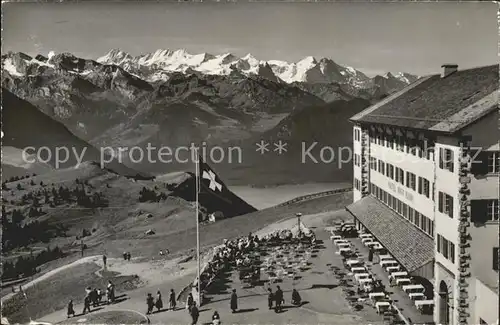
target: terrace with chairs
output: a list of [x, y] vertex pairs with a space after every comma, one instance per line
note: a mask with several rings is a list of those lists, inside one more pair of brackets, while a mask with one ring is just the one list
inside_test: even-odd
[[[376, 240], [374, 236], [368, 233], [357, 234], [354, 224], [344, 222], [331, 229], [331, 239], [339, 254], [343, 256], [345, 268], [349, 271], [348, 275], [352, 277], [358, 287], [358, 295], [351, 294], [359, 302], [370, 301], [377, 312], [385, 313], [387, 317], [392, 317], [396, 323], [403, 320], [419, 323], [432, 323], [432, 308], [433, 304], [432, 293], [426, 292], [426, 288], [412, 277], [408, 273], [400, 263]], [[374, 263], [375, 258], [379, 263]]]

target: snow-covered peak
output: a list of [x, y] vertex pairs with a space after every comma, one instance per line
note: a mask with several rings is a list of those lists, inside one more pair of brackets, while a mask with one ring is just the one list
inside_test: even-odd
[[297, 61], [297, 66], [312, 66], [316, 64], [317, 64], [317, 62], [316, 58], [312, 56], [308, 56], [298, 62]]
[[97, 59], [97, 62], [107, 64], [116, 64], [118, 65], [132, 58], [133, 57], [129, 54], [119, 49], [113, 49], [110, 51], [104, 56]]

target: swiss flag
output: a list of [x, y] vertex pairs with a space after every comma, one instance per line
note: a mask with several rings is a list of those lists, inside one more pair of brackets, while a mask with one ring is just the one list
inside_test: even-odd
[[206, 164], [200, 156], [199, 159], [199, 169], [198, 173], [199, 177], [198, 181], [199, 187], [199, 194], [207, 193], [211, 194], [224, 201], [228, 203], [232, 202], [230, 195], [233, 193], [229, 191], [226, 186], [220, 178], [207, 163]]

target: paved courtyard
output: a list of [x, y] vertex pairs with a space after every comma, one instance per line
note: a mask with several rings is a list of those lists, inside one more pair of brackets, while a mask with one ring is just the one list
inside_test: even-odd
[[[222, 323], [243, 324], [324, 324], [352, 325], [367, 324], [383, 324], [383, 316], [376, 313], [375, 308], [368, 303], [362, 305], [361, 310], [356, 311], [348, 302], [337, 277], [332, 271], [332, 267], [343, 268], [341, 257], [335, 254], [335, 249], [329, 238], [330, 234], [323, 228], [331, 224], [331, 220], [345, 216], [344, 212], [332, 213], [328, 215], [302, 216], [302, 222], [315, 231], [318, 242], [322, 243], [317, 250], [312, 251], [308, 260], [309, 266], [299, 273], [299, 279], [292, 279], [285, 276], [281, 283], [272, 284], [271, 289], [275, 290], [278, 284], [284, 292], [285, 308], [280, 314], [268, 309], [267, 302], [267, 288], [269, 284], [263, 272], [261, 276], [262, 284], [254, 287], [248, 287], [239, 280], [239, 274], [235, 271], [229, 272], [211, 286], [206, 298], [208, 302], [202, 306], [198, 325], [210, 322], [213, 313], [216, 309], [221, 317]], [[108, 306], [102, 306], [100, 311], [129, 310], [145, 313], [146, 309], [145, 297], [147, 292], [155, 292], [160, 289], [164, 296], [164, 304], [166, 304], [168, 290], [172, 287], [178, 289], [192, 281], [192, 278], [179, 279], [176, 283], [166, 283], [159, 287], [141, 288], [127, 293], [122, 302]], [[183, 303], [179, 303], [177, 311], [161, 311], [148, 316], [152, 324], [183, 324], [190, 323], [191, 319]], [[45, 316], [41, 320], [55, 323], [66, 322], [66, 310], [61, 311]], [[230, 291], [235, 288], [238, 295], [239, 312], [233, 314], [229, 309]], [[297, 288], [302, 298], [303, 305], [299, 307], [290, 305], [292, 288]], [[91, 318], [84, 316], [76, 316], [72, 323], [88, 323]], [[74, 306], [77, 312], [82, 310], [83, 306]]]

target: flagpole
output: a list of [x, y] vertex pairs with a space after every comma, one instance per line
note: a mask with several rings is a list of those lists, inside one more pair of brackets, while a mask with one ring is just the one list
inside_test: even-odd
[[196, 177], [195, 182], [196, 180], [196, 197], [195, 210], [196, 226], [197, 248], [197, 274], [198, 280], [197, 282], [198, 300], [199, 307], [201, 307], [201, 289], [200, 258], [200, 248], [199, 225], [199, 170], [199, 153], [197, 147], [196, 152], [197, 155], [196, 160], [196, 171], [195, 173]]

